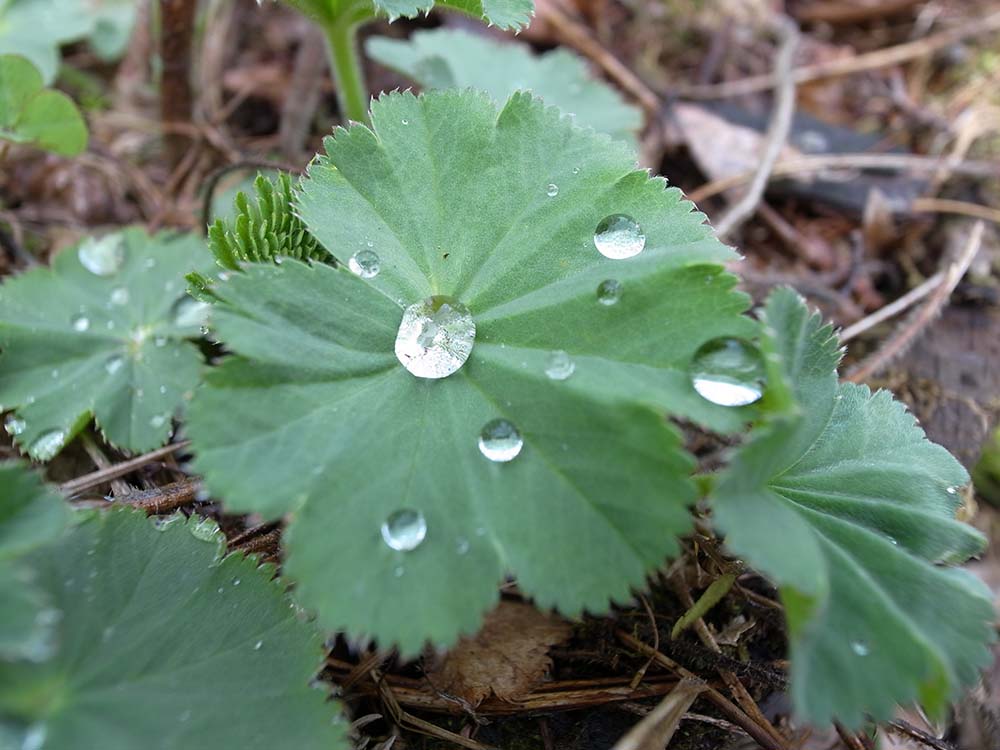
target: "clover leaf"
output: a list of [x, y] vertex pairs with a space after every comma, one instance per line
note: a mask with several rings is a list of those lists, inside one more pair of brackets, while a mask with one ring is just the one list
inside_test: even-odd
[[314, 629], [299, 619], [270, 568], [238, 554], [222, 557], [223, 545], [218, 535], [207, 538], [201, 527], [178, 516], [159, 520], [157, 529], [143, 514], [124, 509], [91, 516], [58, 542], [35, 551], [29, 559], [39, 585], [48, 594], [58, 616], [56, 650], [45, 662], [0, 662], [0, 732], [24, 738], [22, 746], [127, 750], [142, 747], [338, 748], [346, 746], [324, 694], [307, 686], [322, 656]]
[[43, 88], [42, 76], [29, 60], [17, 55], [0, 55], [0, 139], [16, 143], [28, 144], [63, 155], [73, 155], [83, 152], [87, 143], [87, 128], [82, 116], [73, 101], [61, 92]]
[[204, 241], [194, 236], [147, 235], [142, 229], [129, 229], [99, 238], [87, 238], [75, 249], [57, 254], [51, 268], [36, 268], [6, 281], [0, 288], [0, 403], [17, 411], [7, 417], [6, 429], [30, 456], [43, 461], [52, 458], [93, 415], [106, 438], [114, 445], [132, 451], [146, 451], [164, 443], [170, 435], [172, 419], [199, 380], [203, 360], [197, 347], [185, 339], [199, 336], [208, 307], [185, 295], [183, 272], [205, 263]]
[[215, 332], [236, 355], [212, 373], [192, 404], [188, 426], [206, 482], [231, 508], [275, 517], [291, 512], [286, 567], [301, 602], [317, 611], [322, 626], [378, 636], [412, 654], [427, 640], [444, 644], [475, 628], [496, 597], [496, 583], [508, 571], [540, 605], [572, 613], [607, 610], [609, 600], [623, 600], [677, 547], [676, 536], [688, 529], [692, 462], [663, 413], [681, 415], [718, 429], [737, 429], [750, 409], [717, 406], [698, 395], [687, 372], [694, 354], [708, 340], [722, 336], [753, 337], [757, 325], [742, 314], [748, 302], [721, 265], [732, 256], [677, 191], [635, 169], [628, 147], [577, 127], [527, 94], [517, 94], [499, 111], [486, 95], [468, 91], [385, 95], [372, 106], [372, 129], [360, 125], [338, 130], [303, 182], [298, 211], [311, 234], [342, 263], [339, 268], [290, 260], [277, 265], [251, 264], [216, 287]]
[[0, 466], [0, 599], [5, 603], [0, 616], [0, 659], [21, 658], [40, 659], [51, 649], [53, 617], [45, 593], [34, 584], [32, 571], [19, 562], [23, 555], [56, 538], [63, 532], [68, 520], [68, 508], [59, 496], [45, 487], [39, 477], [19, 462], [2, 462]]
[[592, 77], [582, 59], [564, 48], [535, 56], [528, 46], [513, 42], [500, 42], [459, 29], [439, 29], [414, 32], [407, 41], [374, 36], [366, 42], [366, 51], [370, 57], [416, 81], [425, 89], [440, 88], [473, 88], [485, 91], [501, 103], [517, 90], [529, 90], [549, 104], [559, 107], [564, 113], [574, 115], [576, 123], [609, 134], [635, 148], [635, 133], [642, 123], [641, 111], [625, 102], [613, 88]]
[[730, 548], [780, 585], [789, 627], [791, 659], [791, 694], [797, 710], [813, 724], [823, 724], [834, 718], [856, 728], [867, 713], [878, 719], [889, 718], [895, 704], [917, 700], [939, 713], [956, 691], [976, 678], [978, 668], [987, 663], [993, 613], [989, 592], [967, 573], [943, 565], [962, 561], [984, 546], [982, 535], [954, 518], [960, 502], [958, 488], [969, 480], [964, 470], [945, 449], [928, 441], [910, 414], [886, 392], [871, 393], [867, 387], [837, 382], [837, 339], [791, 290], [774, 293], [766, 305], [766, 329], [783, 361], [801, 410], [797, 416], [774, 418], [737, 452], [714, 494], [714, 514]]

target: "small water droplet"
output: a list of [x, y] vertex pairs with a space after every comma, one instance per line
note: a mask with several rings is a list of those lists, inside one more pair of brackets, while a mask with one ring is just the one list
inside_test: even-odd
[[47, 461], [54, 457], [62, 448], [65, 442], [67, 435], [65, 430], [57, 429], [42, 432], [30, 445], [28, 451], [31, 456], [41, 461]]
[[185, 521], [185, 517], [180, 511], [167, 516], [159, 516], [153, 519], [154, 528], [160, 531], [164, 531], [174, 525]]
[[523, 446], [523, 438], [513, 423], [503, 419], [494, 419], [484, 425], [480, 433], [478, 444], [481, 453], [489, 460], [495, 462], [509, 462], [518, 456]]
[[110, 302], [115, 305], [121, 306], [127, 304], [129, 300], [129, 292], [127, 288], [123, 287], [113, 289], [110, 295]]
[[105, 369], [108, 374], [114, 374], [124, 365], [124, 358], [121, 356], [114, 356], [105, 363]]
[[581, 173], [580, 172], [580, 168], [579, 167], [574, 167], [572, 170], [573, 175]]
[[237, 578], [233, 579], [232, 584], [234, 586], [239, 586], [241, 582], [241, 579]]
[[181, 327], [193, 327], [204, 326], [207, 322], [212, 307], [207, 303], [197, 300], [191, 297], [184, 297], [179, 300], [174, 305], [172, 317], [174, 325]]
[[59, 370], [57, 369], [53, 369], [50, 374], [53, 380], [54, 379], [58, 379], [59, 377]]
[[264, 642], [259, 640], [255, 643], [253, 647], [255, 651], [259, 651], [262, 647]]
[[467, 554], [470, 548], [470, 544], [468, 540], [464, 537], [460, 537], [456, 542], [456, 551], [459, 555], [463, 555]]
[[404, 566], [400, 565], [395, 567], [393, 573], [395, 577], [400, 578], [405, 574], [405, 570]]
[[376, 253], [370, 250], [361, 250], [350, 257], [348, 264], [349, 270], [356, 275], [362, 278], [367, 279], [373, 278], [378, 275], [380, 268], [380, 258]]
[[545, 373], [549, 379], [561, 381], [565, 380], [571, 376], [575, 370], [575, 363], [566, 351], [560, 350], [556, 350], [549, 354], [546, 362]]
[[143, 267], [147, 269], [153, 269], [156, 265], [156, 260], [153, 258], [146, 258], [143, 262]]
[[865, 656], [869, 654], [870, 648], [866, 642], [859, 640], [853, 640], [850, 645], [853, 652], [859, 656]]
[[427, 525], [423, 516], [420, 512], [410, 509], [402, 509], [392, 513], [381, 526], [381, 534], [384, 541], [390, 548], [399, 551], [410, 551], [416, 548], [424, 541], [427, 531]]
[[611, 306], [617, 304], [621, 297], [622, 289], [620, 282], [613, 279], [609, 279], [600, 283], [597, 290], [597, 298], [600, 304], [607, 306]]
[[946, 488], [946, 492], [949, 494], [953, 495], [957, 494], [958, 490], [958, 488], [954, 486], [950, 486]]
[[74, 330], [78, 332], [84, 332], [88, 330], [90, 326], [90, 320], [86, 315], [78, 314], [71, 317], [71, 325]]
[[435, 296], [405, 308], [395, 342], [395, 354], [404, 367], [416, 377], [436, 379], [446, 377], [459, 369], [467, 360], [472, 350], [475, 339], [476, 325], [468, 309], [460, 303], [448, 297]]
[[165, 336], [155, 336], [154, 339], [154, 344], [157, 348], [161, 348], [165, 346], [168, 340]]
[[622, 214], [613, 214], [602, 220], [596, 227], [594, 237], [594, 244], [601, 254], [610, 259], [625, 259], [637, 255], [644, 249], [646, 239], [639, 225], [632, 217]]
[[197, 520], [189, 524], [189, 532], [197, 539], [207, 542], [212, 542], [221, 539], [221, 532], [217, 523], [214, 519], [206, 517], [197, 517]]
[[124, 263], [125, 259], [125, 245], [120, 235], [110, 234], [100, 238], [88, 238], [83, 241], [77, 251], [78, 259], [85, 269], [98, 276], [109, 276], [118, 272]]
[[723, 337], [709, 341], [700, 347], [691, 362], [690, 374], [694, 388], [706, 400], [722, 406], [744, 406], [755, 402], [761, 398], [764, 389], [765, 373], [763, 361], [758, 350], [746, 341], [730, 337]]
[[47, 732], [47, 728], [45, 724], [37, 723], [29, 727], [25, 732], [22, 739], [20, 750], [41, 750], [46, 742]]
[[559, 187], [554, 183], [549, 183], [546, 190], [546, 195], [549, 197], [556, 197], [559, 192]]
[[4, 425], [6, 432], [12, 436], [17, 436], [23, 433], [26, 428], [26, 420], [19, 418], [12, 413], [7, 415]]
[[409, 124], [409, 123], [408, 119], [403, 118], [401, 121], [401, 124], [405, 126]]
[[154, 428], [159, 428], [163, 426], [166, 422], [168, 417], [165, 415], [159, 414], [161, 415], [154, 415], [150, 420], [150, 425]]

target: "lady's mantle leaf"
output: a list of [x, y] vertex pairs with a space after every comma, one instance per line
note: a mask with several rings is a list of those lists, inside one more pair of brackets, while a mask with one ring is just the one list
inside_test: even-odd
[[[692, 463], [662, 412], [682, 415], [720, 429], [737, 428], [749, 413], [716, 406], [698, 397], [686, 373], [693, 354], [706, 340], [722, 335], [753, 336], [757, 326], [741, 314], [747, 304], [719, 265], [731, 256], [676, 191], [632, 168], [628, 147], [576, 127], [528, 95], [515, 95], [500, 112], [483, 94], [433, 91], [423, 96], [388, 95], [372, 106], [372, 126], [338, 131], [304, 183], [300, 211], [309, 231], [343, 264], [340, 268], [286, 261], [282, 265], [250, 266], [213, 290], [221, 299], [213, 313], [217, 333], [239, 357], [223, 364], [196, 396], [189, 422], [199, 468], [230, 507], [277, 516], [291, 512], [286, 572], [297, 580], [296, 592], [328, 628], [372, 634], [413, 654], [426, 639], [445, 644], [474, 628], [496, 598], [496, 581], [510, 571], [543, 608], [606, 610], [609, 599], [621, 600], [677, 547], [675, 535], [688, 529]], [[437, 381], [413, 376], [397, 359], [393, 346], [406, 307], [434, 295], [448, 295], [469, 308], [477, 329], [470, 358], [456, 373]], [[594, 228], [614, 213], [631, 215], [645, 233], [646, 249], [627, 260], [609, 260], [595, 249]], [[508, 419], [524, 439], [519, 455], [505, 464], [488, 460], [477, 445], [484, 424]], [[398, 551], [382, 540], [381, 525], [405, 509], [421, 513], [427, 536], [414, 550]], [[620, 285], [616, 303], [602, 304], [597, 289], [609, 279]], [[359, 263], [357, 253], [376, 253], [378, 273]]]
[[424, 88], [475, 88], [485, 91], [502, 103], [516, 90], [529, 90], [549, 104], [557, 106], [565, 113], [574, 115], [576, 124], [604, 132], [635, 147], [635, 131], [642, 125], [641, 111], [625, 102], [613, 88], [591, 77], [582, 59], [563, 48], [540, 55], [534, 55], [527, 46], [514, 42], [504, 43], [458, 29], [441, 29], [417, 31], [407, 41], [375, 36], [367, 41], [366, 48], [369, 56], [413, 79]]
[[819, 725], [835, 717], [856, 728], [866, 712], [880, 719], [890, 716], [894, 705], [918, 699], [935, 712], [987, 662], [993, 612], [988, 593], [962, 572], [934, 564], [961, 562], [985, 544], [977, 531], [955, 520], [959, 488], [969, 478], [949, 452], [927, 440], [911, 415], [886, 392], [871, 393], [867, 387], [836, 383], [837, 341], [794, 293], [783, 289], [773, 295], [766, 306], [766, 323], [782, 357], [803, 413], [769, 423], [737, 454], [715, 493], [715, 515], [730, 548], [779, 583], [786, 606], [791, 643], [792, 696], [799, 713]]
[[18, 561], [22, 555], [58, 537], [65, 528], [69, 515], [68, 508], [59, 496], [45, 487], [38, 475], [29, 471], [19, 462], [0, 462], [0, 601], [5, 602], [0, 614], [0, 659], [25, 658], [41, 658], [51, 646], [51, 627], [54, 623], [45, 593], [33, 584], [32, 571]]
[[205, 262], [204, 242], [194, 236], [149, 236], [137, 228], [99, 238], [86, 239], [78, 248], [58, 254], [51, 268], [38, 268], [6, 281], [0, 289], [0, 403], [17, 411], [7, 417], [6, 428], [32, 458], [50, 460], [93, 414], [109, 442], [132, 451], [144, 451], [165, 443], [170, 434], [172, 418], [199, 380], [202, 361], [198, 348], [184, 339], [198, 336], [208, 307], [185, 296], [183, 272]]
[[534, 13], [534, 0], [287, 0], [291, 5], [327, 26], [343, 23], [355, 23], [381, 14], [387, 16], [391, 22], [400, 17], [413, 18], [422, 13], [426, 14], [436, 7], [449, 8], [463, 12], [503, 29], [512, 29], [526, 27]]
[[88, 135], [84, 120], [73, 101], [61, 92], [43, 88], [42, 76], [26, 58], [16, 55], [0, 55], [0, 139], [30, 145], [64, 155], [77, 155], [85, 149]]
[[140, 513], [124, 510], [93, 516], [57, 543], [36, 551], [30, 559], [39, 583], [59, 614], [56, 651], [48, 661], [0, 663], [0, 727], [44, 740], [44, 748], [97, 748], [127, 750], [143, 747], [336, 748], [345, 746], [322, 693], [307, 687], [320, 659], [320, 646], [311, 627], [299, 620], [268, 567], [258, 568], [253, 560], [233, 555], [220, 559], [221, 544], [197, 537], [180, 516], [163, 519], [159, 531]]

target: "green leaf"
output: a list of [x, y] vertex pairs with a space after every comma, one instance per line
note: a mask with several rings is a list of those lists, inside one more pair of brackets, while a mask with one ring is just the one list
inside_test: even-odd
[[259, 174], [253, 184], [253, 199], [243, 192], [237, 192], [234, 202], [236, 210], [235, 216], [228, 220], [218, 219], [209, 229], [209, 247], [218, 264], [224, 268], [236, 270], [241, 262], [266, 262], [281, 257], [321, 260], [330, 256], [308, 232], [293, 210], [293, 191], [288, 174], [280, 173], [274, 181]]
[[258, 568], [254, 560], [235, 555], [223, 557], [220, 539], [207, 541], [179, 516], [161, 520], [159, 531], [139, 512], [118, 510], [92, 516], [56, 544], [41, 549], [30, 558], [38, 582], [60, 614], [56, 652], [45, 662], [0, 662], [0, 723], [11, 734], [43, 739], [46, 749], [93, 748], [132, 750], [139, 747], [342, 748], [347, 746], [322, 693], [307, 686], [322, 657], [315, 631], [296, 616], [270, 566]]
[[454, 9], [483, 20], [502, 29], [526, 27], [534, 13], [534, 0], [288, 0], [289, 4], [326, 25], [348, 21], [358, 22], [380, 15], [386, 15], [392, 21], [400, 17], [413, 18], [422, 13], [426, 14], [436, 7]]
[[12, 54], [24, 56], [40, 71], [44, 84], [51, 84], [56, 77], [59, 65], [59, 45], [84, 38], [93, 28], [93, 21], [83, 3], [77, 0], [0, 0], [0, 54]]
[[199, 336], [208, 307], [185, 296], [183, 272], [205, 262], [204, 242], [195, 236], [147, 235], [142, 229], [129, 229], [97, 239], [88, 238], [76, 248], [57, 255], [51, 268], [38, 268], [7, 280], [0, 289], [0, 400], [7, 409], [17, 408], [5, 425], [18, 444], [34, 458], [48, 461], [93, 415], [109, 442], [136, 453], [157, 447], [169, 439], [172, 419], [199, 380], [203, 360], [197, 347], [185, 339]]
[[[723, 335], [753, 337], [757, 325], [741, 314], [748, 305], [720, 264], [733, 257], [674, 188], [635, 169], [628, 147], [576, 127], [526, 94], [515, 95], [500, 112], [485, 95], [467, 91], [384, 95], [372, 108], [373, 131], [361, 125], [338, 131], [303, 183], [299, 211], [310, 232], [343, 263], [340, 268], [289, 261], [277, 266], [250, 265], [213, 290], [221, 299], [212, 314], [217, 334], [239, 356], [222, 364], [195, 397], [188, 424], [201, 473], [230, 508], [277, 517], [291, 512], [286, 567], [301, 601], [317, 610], [323, 627], [373, 634], [413, 654], [426, 640], [444, 644], [473, 629], [496, 598], [496, 582], [508, 571], [541, 606], [568, 612], [606, 611], [610, 600], [624, 600], [677, 546], [676, 535], [688, 529], [692, 462], [663, 413], [682, 415], [718, 429], [737, 429], [753, 412], [716, 406], [698, 397], [686, 372], [694, 353], [706, 340]], [[449, 295], [468, 307], [476, 324], [475, 344], [465, 365], [443, 381], [415, 377], [396, 359], [394, 344], [405, 308], [432, 295]], [[646, 249], [627, 260], [610, 260], [596, 250], [593, 233], [605, 217], [619, 212], [635, 218], [645, 235]], [[523, 437], [523, 449], [510, 463], [495, 463], [482, 456], [476, 442], [485, 423], [500, 418], [511, 421]], [[411, 552], [396, 551], [383, 542], [379, 527], [399, 510], [422, 513], [427, 539]], [[365, 280], [345, 269], [355, 252], [378, 254], [380, 272]], [[597, 288], [611, 278], [621, 284], [618, 304], [601, 304]], [[562, 380], [547, 376], [554, 359], [567, 375], [562, 350], [576, 368]]]
[[641, 111], [625, 102], [613, 88], [591, 77], [584, 60], [564, 48], [536, 56], [528, 46], [515, 42], [501, 42], [462, 30], [442, 28], [428, 31], [415, 31], [407, 41], [375, 36], [367, 41], [366, 50], [369, 56], [416, 81], [425, 89], [446, 88], [474, 88], [486, 91], [498, 102], [504, 102], [515, 90], [529, 90], [549, 104], [559, 107], [564, 113], [574, 115], [576, 124], [608, 134], [635, 147], [635, 133], [642, 124]]
[[61, 92], [44, 89], [41, 76], [29, 60], [16, 55], [0, 55], [0, 138], [17, 143], [24, 143], [64, 155], [80, 154], [87, 146], [87, 128], [82, 116], [73, 101]]
[[18, 562], [21, 556], [57, 538], [66, 526], [70, 512], [62, 499], [46, 487], [36, 473], [28, 471], [22, 462], [0, 462], [0, 601], [5, 602], [0, 614], [0, 659], [39, 658], [45, 655], [51, 646], [53, 620], [45, 593], [34, 585], [32, 571]]
[[984, 540], [978, 532], [954, 518], [960, 501], [957, 489], [969, 480], [964, 470], [946, 450], [928, 441], [912, 416], [886, 392], [871, 393], [867, 387], [837, 382], [837, 339], [792, 291], [775, 292], [766, 305], [766, 328], [784, 362], [802, 413], [765, 423], [736, 455], [718, 485], [713, 512], [730, 548], [779, 584], [786, 605], [791, 651], [791, 692], [796, 709], [809, 721], [821, 725], [834, 718], [858, 728], [867, 712], [879, 720], [890, 717], [895, 704], [921, 700], [931, 711], [940, 712], [959, 687], [975, 680], [978, 668], [988, 663], [993, 614], [990, 594], [967, 573], [939, 565], [962, 561], [982, 548]]

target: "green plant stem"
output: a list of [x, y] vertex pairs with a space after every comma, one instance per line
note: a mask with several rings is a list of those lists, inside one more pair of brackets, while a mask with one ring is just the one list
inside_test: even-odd
[[324, 28], [328, 44], [332, 70], [335, 80], [337, 97], [342, 119], [365, 123], [368, 119], [368, 93], [357, 49], [356, 35], [359, 24], [354, 18], [343, 18]]

